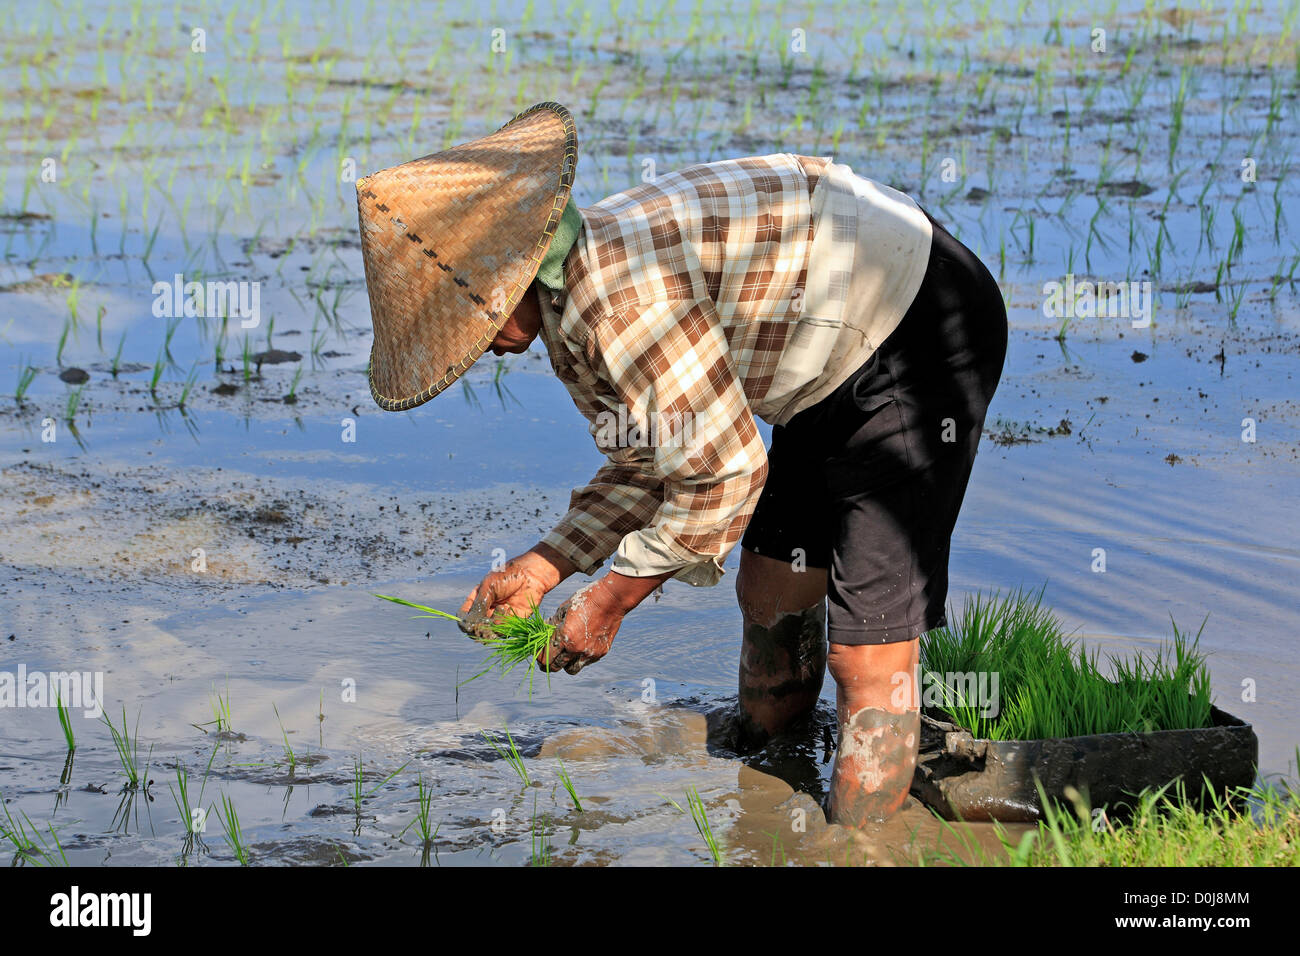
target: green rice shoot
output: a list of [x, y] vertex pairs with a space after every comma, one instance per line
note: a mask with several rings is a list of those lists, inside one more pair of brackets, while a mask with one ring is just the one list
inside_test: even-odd
[[290, 776], [295, 773], [297, 760], [296, 756], [287, 737], [287, 732], [284, 727], [282, 719], [278, 712], [278, 708], [273, 702], [273, 709], [276, 715], [281, 730]]
[[524, 786], [530, 786], [531, 782], [522, 757], [506, 725], [505, 732], [509, 749], [502, 749], [495, 735], [488, 731], [483, 731], [482, 736], [518, 775]]
[[152, 753], [152, 745], [142, 770], [139, 756], [138, 715], [134, 734], [130, 729], [126, 716], [125, 707], [123, 704], [122, 725], [120, 731], [106, 713], [101, 718], [109, 728], [122, 769], [127, 781], [123, 789], [135, 791], [142, 786], [147, 790], [149, 785], [148, 776], [148, 762]]
[[[1066, 634], [1054, 613], [1042, 605], [1042, 592], [976, 595], [949, 626], [925, 633], [921, 638], [920, 657], [926, 687], [940, 688], [940, 709], [978, 739], [1027, 740], [1111, 733], [1203, 728], [1211, 724], [1210, 680], [1204, 656], [1197, 650], [1200, 632], [1190, 639], [1174, 625], [1172, 646], [1164, 644], [1151, 655], [1140, 651], [1130, 660], [1108, 656], [1112, 677], [1107, 677], [1098, 652], [1090, 655]], [[966, 699], [971, 684], [949, 683], [951, 674], [998, 674], [998, 708], [988, 708], [985, 701]]]
[[[505, 677], [518, 666], [534, 660], [549, 647], [556, 628], [545, 620], [537, 606], [533, 605], [529, 614], [522, 617], [512, 612], [497, 617], [492, 624], [493, 636], [482, 641], [489, 651], [483, 667], [477, 672], [458, 683], [458, 687], [494, 671]], [[396, 597], [375, 594], [380, 598], [425, 612], [413, 617], [418, 618], [432, 617], [460, 622], [461, 618], [455, 615]], [[528, 677], [529, 693], [531, 697], [533, 672], [530, 668]]]
[[54, 849], [59, 856], [56, 860], [50, 846], [37, 826], [24, 811], [19, 819], [15, 819], [9, 810], [4, 799], [0, 794], [0, 812], [4, 813], [0, 824], [0, 841], [11, 844], [15, 855], [12, 865], [17, 865], [21, 862], [41, 866], [61, 863], [65, 867], [69, 865], [52, 823], [46, 823]]
[[531, 829], [531, 843], [530, 866], [537, 867], [543, 867], [550, 866], [552, 862], [552, 848], [543, 824], [540, 828], [537, 810], [537, 796], [534, 792], [534, 802]]
[[70, 755], [76, 748], [75, 739], [67, 707], [62, 700], [60, 691], [56, 691], [56, 705], [58, 717], [67, 745], [67, 749]]
[[559, 778], [567, 793], [574, 804], [576, 810], [582, 812], [583, 808], [575, 787], [569, 774], [561, 759], [557, 757], [559, 765]]
[[398, 836], [404, 836], [412, 827], [416, 827], [421, 840], [421, 846], [427, 848], [431, 846], [437, 837], [441, 822], [431, 827], [430, 820], [433, 796], [433, 790], [426, 786], [422, 772], [417, 778], [417, 811], [416, 816]]
[[687, 789], [686, 794], [690, 815], [715, 865], [720, 866], [724, 865], [721, 845], [712, 830], [703, 801], [696, 788], [692, 786]]
[[218, 816], [223, 827], [225, 840], [229, 845], [236, 859], [241, 866], [248, 866], [250, 861], [248, 850], [236, 810], [232, 802], [226, 794], [222, 793], [220, 797], [222, 811], [218, 811]]

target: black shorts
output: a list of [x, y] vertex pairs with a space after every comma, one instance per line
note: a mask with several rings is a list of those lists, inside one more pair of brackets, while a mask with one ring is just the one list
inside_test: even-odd
[[828, 569], [828, 636], [834, 644], [872, 644], [905, 641], [945, 624], [950, 540], [983, 430], [986, 411], [1001, 376], [1007, 344], [1007, 315], [997, 283], [977, 257], [931, 218], [933, 237], [927, 272], [916, 297], [896, 329], [873, 355], [835, 391], [773, 431], [766, 482], [741, 544], [748, 551], [789, 562], [802, 558], [807, 567]]

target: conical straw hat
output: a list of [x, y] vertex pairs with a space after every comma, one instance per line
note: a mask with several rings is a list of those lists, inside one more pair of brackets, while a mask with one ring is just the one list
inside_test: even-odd
[[369, 383], [375, 401], [387, 411], [403, 411], [424, 403], [452, 384], [483, 354], [534, 279], [568, 201], [576, 164], [576, 129], [570, 113], [559, 103], [543, 102], [524, 111], [491, 135], [375, 173], [356, 182], [362, 251], [374, 332]]

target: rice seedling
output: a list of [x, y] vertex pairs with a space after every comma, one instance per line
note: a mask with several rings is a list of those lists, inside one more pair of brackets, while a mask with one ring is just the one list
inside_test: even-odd
[[125, 330], [120, 338], [118, 347], [111, 362], [110, 369], [111, 375], [116, 379], [121, 367], [121, 357], [125, 341], [126, 333]]
[[56, 706], [59, 722], [63, 732], [68, 752], [72, 753], [76, 748], [75, 737], [71, 724], [69, 712], [61, 697], [61, 691], [56, 690]]
[[75, 419], [85, 387], [84, 385], [70, 390], [66, 398], [64, 421], [71, 422]]
[[30, 818], [23, 814], [23, 819], [15, 820], [5, 802], [0, 797], [0, 810], [3, 810], [5, 819], [0, 824], [0, 838], [12, 846], [15, 854], [15, 860], [35, 861], [40, 852], [39, 848], [33, 837], [36, 832], [35, 826], [31, 823]]
[[216, 731], [219, 734], [232, 732], [229, 686], [227, 681], [227, 691], [224, 697], [216, 691], [214, 684], [210, 689], [210, 703], [213, 714]]
[[[529, 615], [522, 617], [512, 612], [501, 616], [492, 623], [493, 636], [481, 641], [489, 650], [483, 669], [459, 683], [468, 683], [496, 669], [504, 678], [519, 664], [533, 660], [550, 646], [550, 641], [555, 631], [555, 626], [545, 621], [537, 607], [533, 606]], [[419, 618], [432, 617], [455, 621], [461, 620], [458, 616], [399, 598], [375, 593], [379, 598], [425, 612], [414, 617]], [[532, 670], [528, 677], [530, 694], [532, 685]]]
[[129, 727], [126, 717], [125, 706], [122, 707], [122, 725], [120, 730], [105, 713], [101, 719], [109, 728], [119, 760], [126, 779], [124, 790], [134, 791], [140, 789], [147, 791], [152, 782], [148, 778], [148, 772], [152, 751], [151, 745], [142, 768], [140, 761], [138, 729], [139, 715], [133, 732]]
[[434, 843], [442, 822], [430, 828], [430, 816], [432, 804], [433, 791], [427, 787], [422, 774], [417, 777], [417, 809], [416, 816], [398, 836], [404, 836], [412, 827], [416, 827], [421, 840], [421, 846], [428, 847]]
[[26, 362], [22, 362], [14, 394], [16, 403], [20, 406], [23, 404], [26, 394], [31, 384], [38, 373], [38, 369]]
[[301, 364], [297, 369], [291, 383], [290, 391], [284, 396], [283, 401], [286, 404], [295, 404], [298, 400], [296, 393], [298, 385], [303, 373]]
[[1230, 326], [1235, 326], [1239, 310], [1245, 299], [1246, 289], [1246, 281], [1238, 281], [1230, 285], [1229, 306], [1228, 317]]
[[[37, 866], [42, 866], [55, 861], [50, 847], [39, 829], [25, 812], [21, 814], [21, 819], [15, 819], [1, 795], [0, 806], [5, 818], [0, 823], [0, 839], [12, 846], [15, 855], [13, 866], [22, 863], [30, 863]], [[52, 823], [46, 825], [54, 848], [58, 854], [58, 862], [65, 867], [69, 865], [64, 851], [58, 839]]]
[[[1114, 679], [1104, 676], [1098, 654], [1088, 655], [1064, 634], [1055, 615], [1041, 604], [1041, 590], [1035, 594], [1016, 593], [1004, 598], [997, 594], [972, 598], [950, 626], [929, 632], [921, 638], [921, 663], [927, 687], [936, 687], [941, 697], [939, 708], [976, 737], [997, 740], [1039, 739], [1106, 733], [1205, 727], [1210, 721], [1209, 680], [1204, 656], [1197, 651], [1200, 632], [1191, 640], [1174, 626], [1172, 647], [1161, 647], [1152, 658], [1140, 652], [1129, 662], [1111, 656]], [[955, 676], [967, 674], [998, 674], [999, 685], [997, 706], [992, 706], [968, 685], [962, 686]]]
[[[202, 793], [206, 786], [207, 773], [205, 773], [202, 786], [197, 801], [191, 801], [189, 787], [190, 777], [183, 765], [178, 761], [176, 769], [176, 786], [168, 785], [173, 797], [173, 801], [184, 824], [186, 831], [181, 853], [182, 860], [186, 859], [196, 844], [203, 853], [207, 849], [202, 836], [206, 827], [206, 811], [202, 806]], [[208, 766], [209, 772], [211, 767], [211, 757]], [[213, 758], [217, 751], [214, 747]]]
[[62, 368], [62, 357], [72, 325], [72, 319], [67, 319], [64, 324], [59, 338], [55, 357], [57, 366]]
[[287, 732], [284, 727], [282, 720], [278, 712], [278, 708], [273, 702], [273, 709], [276, 715], [281, 730], [290, 776], [294, 774], [297, 762], [295, 753], [287, 737]]
[[181, 392], [181, 397], [177, 403], [177, 408], [185, 408], [186, 402], [190, 401], [190, 393], [194, 391], [194, 386], [199, 380], [199, 364], [197, 361], [190, 370], [190, 375], [185, 376], [185, 385], [182, 385]]
[[160, 350], [159, 356], [153, 366], [149, 386], [151, 396], [157, 401], [157, 388], [167, 364], [163, 361], [163, 354]]
[[171, 344], [174, 337], [184, 319], [184, 314], [167, 320], [164, 331], [164, 339], [162, 351], [168, 358], [169, 362], [175, 362], [172, 358]]
[[539, 827], [539, 818], [537, 812], [537, 795], [534, 793], [534, 803], [531, 830], [531, 843], [530, 866], [549, 866], [552, 861], [552, 849], [547, 835], [543, 826]]
[[217, 814], [223, 826], [225, 840], [231, 848], [240, 866], [249, 866], [249, 849], [245, 842], [241, 826], [236, 809], [228, 796], [222, 792], [220, 799], [222, 808]]
[[351, 794], [356, 813], [359, 817], [363, 802], [375, 793], [386, 784], [404, 770], [409, 763], [403, 765], [385, 777], [369, 790], [364, 789], [364, 766], [362, 757], [359, 753], [354, 760], [354, 770]]
[[531, 786], [532, 782], [529, 777], [522, 757], [506, 725], [504, 730], [507, 740], [507, 748], [503, 749], [500, 745], [496, 736], [488, 731], [482, 731], [482, 736], [511, 768], [517, 774], [524, 786]]
[[584, 811], [582, 805], [570, 776], [561, 759], [557, 757], [557, 761], [559, 764], [559, 778], [575, 807], [580, 812]]
[[716, 837], [712, 831], [704, 804], [696, 788], [692, 786], [687, 789], [686, 794], [690, 815], [715, 865], [720, 866], [724, 865], [722, 849]]
[[771, 833], [765, 831], [761, 831], [763, 834], [771, 837], [773, 841], [771, 856], [769, 862], [769, 866], [777, 866], [777, 854], [780, 853], [780, 866], [787, 866], [787, 860], [778, 830]]

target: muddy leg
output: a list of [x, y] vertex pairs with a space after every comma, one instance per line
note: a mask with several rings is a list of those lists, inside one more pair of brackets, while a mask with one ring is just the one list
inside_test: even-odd
[[831, 645], [828, 665], [837, 684], [837, 710], [839, 726], [839, 743], [832, 775], [829, 808], [831, 822], [851, 826], [881, 821], [899, 809], [907, 796], [916, 766], [920, 729], [918, 702], [914, 684], [918, 664], [919, 641], [877, 645]]
[[743, 636], [739, 667], [740, 746], [745, 749], [757, 747], [815, 707], [824, 679], [827, 650], [825, 631], [825, 570], [817, 569], [794, 570], [790, 564], [742, 550], [741, 567], [736, 586], [743, 617]]

